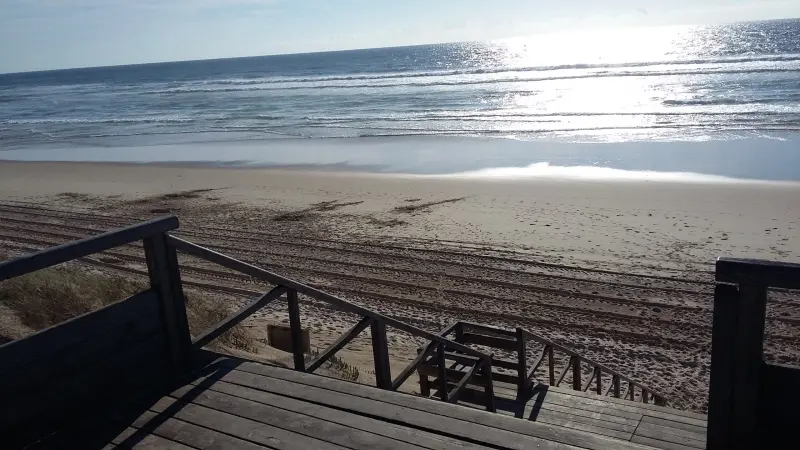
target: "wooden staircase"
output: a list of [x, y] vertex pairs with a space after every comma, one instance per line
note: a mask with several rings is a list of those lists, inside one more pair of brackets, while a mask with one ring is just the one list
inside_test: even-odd
[[[517, 400], [526, 401], [532, 397], [535, 389], [549, 386], [556, 388], [567, 384], [574, 392], [593, 393], [599, 397], [608, 397], [661, 406], [669, 405], [666, 396], [606, 366], [591, 360], [569, 349], [521, 328], [510, 330], [468, 322], [456, 322], [441, 330], [439, 335], [489, 355], [489, 358], [478, 358], [459, 351], [445, 348], [441, 343], [432, 342], [419, 350], [418, 358], [411, 364], [418, 371], [421, 395], [438, 398], [451, 403], [462, 402], [473, 403], [478, 401], [491, 410], [496, 410], [494, 389], [501, 386], [507, 399], [512, 390]], [[539, 356], [529, 364], [527, 357], [531, 354]], [[563, 361], [558, 368], [558, 361]]]

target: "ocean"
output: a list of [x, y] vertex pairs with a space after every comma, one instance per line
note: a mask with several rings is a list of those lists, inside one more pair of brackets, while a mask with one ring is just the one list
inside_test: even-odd
[[627, 170], [699, 173], [729, 177], [800, 181], [800, 141], [795, 137], [800, 129], [800, 19], [703, 26], [681, 26], [540, 35], [487, 42], [476, 42], [63, 70], [0, 75], [0, 159], [209, 162], [247, 164], [349, 166], [394, 172], [449, 173], [507, 167], [591, 166]]

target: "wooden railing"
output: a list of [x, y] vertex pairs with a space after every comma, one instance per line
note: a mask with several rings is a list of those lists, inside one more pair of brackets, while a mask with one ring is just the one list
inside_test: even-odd
[[768, 261], [721, 258], [716, 263], [716, 285], [714, 303], [707, 445], [707, 449], [797, 448], [796, 427], [800, 417], [797, 407], [800, 402], [800, 369], [764, 361], [763, 345], [768, 295], [769, 288], [788, 290], [800, 290], [800, 264], [781, 263]]
[[[489, 381], [486, 385], [487, 394], [486, 409], [494, 411], [494, 400], [491, 381], [492, 355], [481, 352], [465, 345], [362, 307], [303, 284], [173, 236], [167, 236], [167, 244], [173, 249], [194, 256], [274, 285], [273, 289], [252, 301], [193, 340], [194, 347], [203, 347], [269, 303], [285, 295], [288, 305], [292, 350], [295, 370], [312, 373], [368, 327], [370, 328], [376, 384], [380, 389], [397, 390], [415, 370], [418, 363], [413, 362], [394, 379], [391, 373], [386, 332], [389, 326], [429, 341], [428, 349], [438, 349], [440, 354], [455, 352], [472, 358], [473, 366], [457, 388], [448, 395], [445, 388], [444, 399], [454, 402], [465, 384], [480, 373]], [[302, 345], [302, 328], [298, 298], [299, 294], [324, 302], [343, 312], [355, 314], [362, 317], [358, 322], [306, 366]]]
[[[516, 360], [493, 358], [492, 366], [499, 369], [505, 369], [516, 372], [516, 376], [498, 372], [491, 375], [494, 381], [515, 385], [519, 396], [527, 395], [535, 383], [545, 384], [558, 387], [569, 377], [571, 389], [585, 392], [591, 391], [603, 396], [608, 396], [664, 406], [668, 404], [666, 396], [602, 364], [598, 363], [556, 343], [521, 328], [510, 330], [469, 322], [456, 322], [441, 332], [441, 336], [446, 337], [453, 333], [456, 342], [497, 349], [510, 353], [516, 353]], [[438, 380], [457, 378], [459, 372], [444, 366], [440, 352], [434, 351], [430, 346], [420, 353], [421, 357], [415, 363], [419, 366], [424, 395], [427, 376], [438, 376]], [[527, 345], [531, 342], [541, 345], [538, 358], [529, 366], [527, 359]], [[457, 355], [445, 354], [445, 360], [452, 360], [470, 367], [472, 360]], [[537, 372], [542, 366], [546, 367], [544, 377], [536, 377]], [[445, 367], [446, 378], [436, 371], [441, 371]], [[565, 362], [560, 367], [556, 367], [560, 359]], [[474, 372], [474, 366], [467, 371]]]

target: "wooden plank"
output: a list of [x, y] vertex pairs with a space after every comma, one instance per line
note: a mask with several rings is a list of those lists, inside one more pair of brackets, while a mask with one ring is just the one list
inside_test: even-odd
[[701, 434], [693, 433], [678, 429], [666, 427], [649, 423], [642, 423], [636, 430], [636, 435], [660, 440], [697, 448], [704, 449], [706, 441], [705, 435]]
[[103, 334], [96, 335], [84, 341], [26, 365], [0, 377], [0, 396], [6, 405], [11, 405], [18, 401], [24, 403], [29, 395], [43, 390], [56, 379], [68, 379], [107, 357], [162, 333], [159, 314], [154, 312], [148, 315], [133, 318], [129, 321], [110, 328], [106, 328]]
[[669, 416], [680, 416], [695, 419], [695, 421], [701, 421], [704, 425], [707, 420], [707, 416], [703, 414], [650, 404], [635, 403], [624, 399], [611, 397], [605, 398], [600, 398], [595, 394], [579, 392], [564, 388], [554, 387], [550, 386], [547, 393], [556, 394], [582, 398], [593, 401], [598, 401], [618, 405], [624, 408], [633, 408], [634, 410], [643, 412], [647, 411], [651, 416], [650, 412], [657, 412], [665, 414]]
[[287, 300], [289, 312], [289, 316], [291, 335], [292, 351], [295, 370], [301, 371], [305, 371], [305, 362], [304, 362], [302, 330], [297, 290], [289, 289], [287, 295]]
[[[222, 381], [217, 381], [207, 389], [255, 401], [260, 403], [311, 416], [327, 421], [347, 426], [367, 432], [409, 443], [421, 448], [426, 448], [434, 450], [445, 450], [453, 448], [472, 449], [482, 449], [486, 447], [455, 439], [374, 419], [349, 412], [325, 407], [317, 404], [302, 401], [276, 394]], [[187, 386], [176, 390], [175, 395], [184, 395], [193, 387]], [[194, 386], [199, 382], [195, 381]]]
[[244, 417], [193, 403], [187, 403], [166, 396], [153, 405], [150, 410], [157, 413], [164, 413], [172, 417], [195, 425], [214, 430], [254, 443], [274, 448], [289, 449], [342, 449], [347, 448], [332, 443]]
[[287, 291], [283, 286], [277, 286], [268, 292], [252, 301], [220, 322], [204, 332], [192, 341], [192, 345], [197, 348], [204, 347], [217, 338], [275, 299], [277, 299]]
[[641, 422], [643, 424], [651, 424], [673, 429], [685, 431], [697, 435], [702, 436], [702, 440], [706, 440], [707, 428], [705, 427], [676, 421], [647, 415], [643, 415]]
[[[482, 359], [477, 357], [453, 352], [445, 352], [446, 359], [454, 361], [465, 366], [471, 366]], [[519, 366], [517, 362], [503, 359], [493, 359], [492, 362], [493, 367], [502, 368], [513, 370], [517, 370]]]
[[74, 318], [36, 333], [23, 339], [10, 342], [0, 347], [0, 374], [4, 374], [17, 369], [24, 365], [39, 359], [43, 359], [100, 334], [105, 333], [108, 329], [124, 325], [141, 317], [157, 314], [159, 310], [157, 295], [151, 290], [147, 290], [89, 313]]
[[666, 450], [697, 450], [693, 447], [689, 447], [684, 445], [671, 442], [663, 441], [647, 437], [634, 435], [631, 439], [631, 442], [644, 445], [654, 448]]
[[566, 414], [550, 410], [540, 410], [535, 419], [531, 418], [530, 414], [526, 411], [525, 419], [534, 420], [539, 423], [557, 426], [570, 429], [578, 430], [602, 436], [606, 436], [612, 438], [627, 441], [633, 436], [633, 430], [636, 428], [613, 423], [570, 414]]
[[335, 306], [343, 312], [349, 312], [361, 316], [365, 316], [416, 336], [447, 345], [451, 349], [460, 351], [474, 356], [485, 357], [486, 355], [467, 346], [447, 339], [430, 332], [351, 303], [321, 291], [246, 263], [172, 236], [167, 237], [171, 244], [181, 251], [220, 265], [225, 267], [277, 285], [282, 285], [319, 300]]
[[463, 335], [463, 342], [469, 344], [473, 344], [510, 351], [516, 351], [516, 342], [512, 339], [496, 337], [485, 335], [465, 332]]
[[[238, 384], [244, 384], [263, 390], [286, 389], [275, 393], [300, 398], [316, 398], [317, 402], [332, 406], [337, 394], [373, 400], [376, 404], [349, 399], [346, 403], [352, 406], [342, 408], [380, 417], [391, 417], [394, 421], [400, 416], [408, 425], [435, 431], [448, 420], [456, 420], [452, 436], [462, 436], [472, 439], [462, 433], [468, 431], [477, 433], [474, 442], [496, 442], [504, 445], [516, 442], [525, 445], [536, 445], [528, 441], [506, 441], [504, 431], [517, 438], [530, 437], [540, 438], [543, 448], [550, 448], [557, 443], [592, 449], [619, 448], [641, 448], [627, 443], [588, 434], [563, 430], [544, 425], [448, 404], [426, 398], [395, 392], [374, 389], [345, 381], [295, 372], [259, 364], [232, 360], [223, 360], [220, 364], [236, 369], [220, 379]], [[393, 409], [393, 405], [415, 410], [402, 412]], [[285, 381], [278, 388], [272, 380]], [[238, 382], [228, 379], [233, 374], [238, 378]], [[366, 410], [371, 405], [375, 405], [376, 410]], [[248, 379], [246, 372], [257, 377]], [[315, 389], [327, 391], [322, 394]], [[287, 389], [293, 389], [291, 395]]]
[[[542, 401], [542, 407], [547, 408], [551, 406], [562, 407], [573, 410], [575, 414], [580, 414], [583, 412], [591, 414], [601, 414], [605, 416], [623, 418], [627, 420], [635, 420], [637, 424], [643, 416], [641, 413], [614, 408], [614, 404], [589, 404], [574, 400], [576, 399], [555, 395], [546, 395]], [[537, 401], [537, 397], [535, 397], [529, 401], [529, 403]]]
[[728, 258], [717, 258], [715, 273], [715, 281], [727, 283], [739, 283], [743, 282], [750, 283], [754, 282], [775, 288], [792, 289], [800, 289], [800, 264], [792, 263], [761, 260]]
[[340, 350], [365, 329], [372, 321], [372, 319], [368, 317], [364, 317], [347, 332], [341, 336], [332, 344], [316, 359], [310, 364], [306, 370], [307, 373], [312, 373], [337, 352]]
[[[423, 363], [418, 366], [418, 370], [422, 373], [429, 376], [435, 377], [438, 379], [440, 375], [438, 366], [426, 363]], [[446, 368], [446, 374], [447, 380], [452, 382], [457, 383], [461, 380], [466, 372], [465, 370]], [[492, 377], [495, 382], [512, 383], [516, 383], [517, 377], [513, 375], [498, 373], [492, 373]], [[477, 385], [484, 386], [486, 383], [486, 377], [485, 372], [481, 370], [480, 375], [473, 376], [473, 379]]]
[[373, 320], [370, 325], [371, 329], [372, 348], [373, 352], [374, 366], [376, 381], [377, 386], [382, 389], [391, 389], [392, 385], [392, 379], [391, 375], [388, 351], [388, 343], [386, 337], [386, 325], [382, 322]]
[[491, 353], [483, 363], [481, 369], [485, 380], [486, 410], [490, 412], [496, 412], [493, 377], [499, 379], [500, 379], [499, 375], [495, 377], [492, 371], [492, 356]]
[[176, 229], [179, 225], [177, 217], [173, 216], [166, 216], [104, 233], [84, 239], [68, 243], [33, 253], [24, 255], [4, 262], [0, 262], [0, 281], [2, 281], [69, 261], [87, 256], [140, 240], [146, 237]]
[[[191, 400], [191, 403], [238, 416], [312, 438], [353, 449], [371, 450], [377, 448], [393, 450], [399, 450], [404, 449], [411, 450], [417, 447], [407, 443], [324, 420], [311, 416], [267, 405], [247, 399], [233, 396], [219, 392], [206, 390], [198, 394], [190, 392], [186, 395], [186, 400]], [[178, 400], [183, 397], [177, 396]]]
[[150, 433], [154, 435], [198, 449], [233, 450], [264, 450], [264, 446], [228, 435], [217, 431], [172, 418], [164, 418], [151, 411], [145, 411], [131, 426], [137, 429], [147, 429], [152, 421], [158, 424]]
[[134, 428], [128, 428], [112, 441], [110, 446], [103, 448], [116, 448], [138, 450], [196, 450], [196, 448], [185, 445], [178, 442], [155, 435], [149, 434], [136, 438], [136, 442], [132, 443], [125, 443], [130, 437], [137, 434], [138, 430]]
[[[573, 447], [519, 433], [514, 431], [526, 423], [517, 419], [499, 416], [481, 411], [476, 411], [430, 399], [376, 389], [345, 382], [372, 394], [383, 394], [403, 397], [424, 403], [423, 409], [414, 409], [379, 400], [358, 396], [314, 386], [307, 385], [237, 370], [220, 375], [219, 380], [309, 402], [315, 403], [365, 416], [378, 418], [425, 431], [444, 435], [453, 438], [460, 438], [475, 443], [503, 448], [522, 449], [536, 448], [547, 449], [575, 449]], [[430, 411], [431, 405], [437, 405], [449, 410], [478, 413], [489, 421], [470, 423]], [[492, 422], [510, 422], [512, 431], [495, 428]], [[537, 425], [554, 434], [571, 434], [542, 425]], [[334, 380], [329, 378], [316, 376], [315, 379]], [[533, 426], [538, 424], [528, 423]]]

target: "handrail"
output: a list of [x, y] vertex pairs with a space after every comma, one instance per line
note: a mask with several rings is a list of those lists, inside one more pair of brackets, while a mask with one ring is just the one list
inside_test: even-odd
[[717, 259], [715, 278], [717, 282], [732, 283], [751, 282], [775, 288], [788, 289], [800, 289], [800, 264], [751, 259], [742, 259], [721, 257]]
[[6, 280], [97, 253], [137, 241], [178, 228], [179, 224], [178, 218], [174, 215], [158, 218], [123, 228], [106, 232], [101, 234], [18, 257], [4, 262], [0, 262], [0, 281]]
[[528, 331], [523, 329], [523, 333], [526, 338], [552, 348], [571, 357], [579, 358], [581, 362], [597, 368], [610, 375], [619, 377], [619, 379], [648, 393], [655, 397], [659, 397], [665, 400], [668, 398], [661, 393], [639, 383], [612, 369], [607, 366], [584, 357], [577, 353], [553, 342], [547, 339], [533, 334]]
[[333, 305], [342, 311], [352, 313], [378, 321], [407, 332], [413, 335], [443, 344], [448, 347], [476, 357], [485, 358], [489, 356], [472, 348], [403, 322], [359, 306], [319, 290], [252, 265], [173, 236], [168, 235], [168, 244], [181, 251], [270, 283], [288, 288], [316, 299]]

